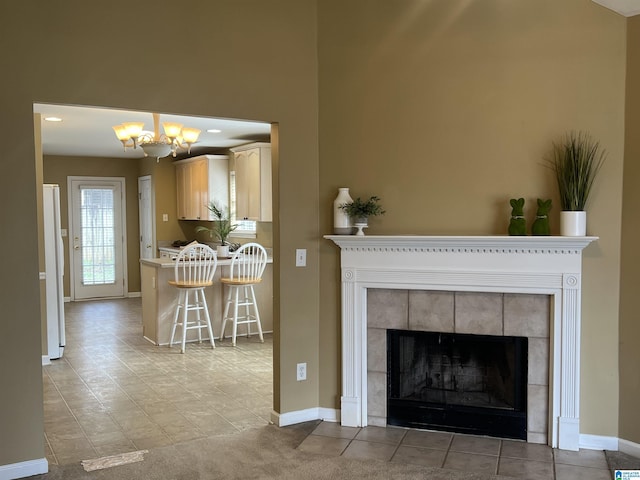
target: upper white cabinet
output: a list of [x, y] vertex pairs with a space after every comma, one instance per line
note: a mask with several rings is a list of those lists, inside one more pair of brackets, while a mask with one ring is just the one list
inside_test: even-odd
[[252, 143], [230, 149], [234, 155], [236, 210], [236, 219], [240, 219], [266, 222], [272, 222], [272, 183], [271, 160], [271, 143]]
[[214, 220], [207, 206], [211, 200], [227, 209], [229, 205], [229, 169], [228, 165], [229, 157], [225, 155], [203, 155], [174, 162], [176, 169], [177, 195], [177, 219], [182, 220]]

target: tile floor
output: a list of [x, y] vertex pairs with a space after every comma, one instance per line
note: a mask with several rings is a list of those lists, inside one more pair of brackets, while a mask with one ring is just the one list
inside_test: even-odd
[[610, 480], [614, 477], [608, 468], [604, 452], [591, 450], [581, 450], [577, 452], [562, 451], [545, 446], [523, 442], [440, 432], [434, 432], [391, 427], [369, 427], [361, 428], [343, 427], [335, 423], [322, 422], [297, 448], [305, 452], [354, 458], [397, 462], [452, 470], [452, 478], [455, 478], [455, 471], [489, 474], [505, 479], [512, 478], [532, 480]]
[[[46, 456], [52, 464], [65, 464], [134, 450], [158, 447], [207, 436], [227, 434], [268, 424], [272, 408], [272, 336], [266, 334], [264, 345], [256, 338], [239, 338], [237, 348], [230, 347], [230, 342], [218, 342], [215, 351], [205, 344], [189, 344], [185, 355], [179, 354], [179, 348], [155, 347], [141, 337], [141, 299], [120, 299], [66, 304], [67, 346], [64, 357], [43, 368]], [[448, 469], [454, 477], [456, 471], [487, 473], [502, 478], [573, 480], [603, 480], [613, 478], [602, 451], [583, 450], [576, 452], [554, 450], [546, 446], [498, 439], [388, 427], [350, 428], [322, 421], [297, 449], [305, 452], [412, 464]]]
[[268, 424], [272, 408], [272, 335], [265, 335], [265, 344], [260, 343], [257, 337], [239, 337], [236, 348], [231, 347], [230, 341], [216, 342], [218, 348], [211, 350], [209, 343], [189, 344], [185, 355], [179, 354], [179, 348], [157, 347], [143, 339], [141, 333], [141, 299], [134, 299], [65, 303], [67, 344], [63, 358], [43, 367], [46, 456], [51, 464], [67, 464], [114, 454], [166, 445], [206, 436], [226, 434]]

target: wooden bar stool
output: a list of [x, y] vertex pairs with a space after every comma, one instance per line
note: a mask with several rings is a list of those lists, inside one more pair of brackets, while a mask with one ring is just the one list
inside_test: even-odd
[[[205, 294], [205, 288], [211, 286], [217, 265], [217, 258], [215, 253], [208, 245], [193, 243], [184, 248], [176, 258], [174, 268], [175, 278], [168, 283], [178, 288], [178, 299], [175, 311], [170, 340], [169, 347], [173, 345], [175, 332], [178, 325], [182, 327], [181, 353], [185, 353], [185, 349], [187, 330], [197, 329], [199, 343], [202, 343], [201, 329], [207, 328], [212, 348], [215, 348], [213, 332]], [[196, 318], [189, 320], [189, 314], [192, 310], [196, 312]], [[204, 323], [201, 316], [201, 311], [204, 316]]]
[[[242, 324], [247, 324], [247, 337], [251, 335], [250, 326], [254, 322], [257, 327], [260, 341], [264, 341], [258, 308], [253, 285], [260, 283], [266, 266], [267, 258], [266, 250], [259, 243], [247, 243], [238, 249], [234, 254], [231, 262], [229, 276], [221, 278], [221, 282], [227, 286], [228, 291], [221, 330], [221, 341], [224, 337], [227, 320], [232, 322], [232, 345], [236, 346], [237, 325]], [[244, 308], [239, 311], [240, 306]]]

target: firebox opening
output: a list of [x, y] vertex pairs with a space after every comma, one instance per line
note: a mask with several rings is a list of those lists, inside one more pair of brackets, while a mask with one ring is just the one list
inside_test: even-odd
[[387, 423], [391, 425], [485, 435], [526, 440], [527, 350], [527, 338], [426, 332], [420, 331], [388, 330], [387, 375]]

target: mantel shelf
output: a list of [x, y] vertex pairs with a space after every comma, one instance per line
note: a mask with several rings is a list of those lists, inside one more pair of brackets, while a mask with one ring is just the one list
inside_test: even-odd
[[525, 251], [530, 252], [580, 251], [599, 238], [594, 236], [577, 237], [561, 236], [437, 236], [402, 235], [383, 236], [369, 235], [362, 236], [350, 235], [327, 235], [323, 237], [332, 241], [343, 249], [379, 249], [377, 248], [396, 250], [408, 249], [415, 250], [460, 251], [483, 252]]

